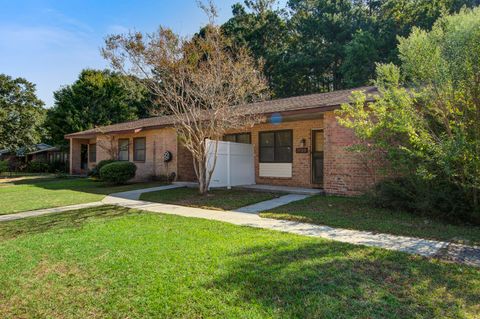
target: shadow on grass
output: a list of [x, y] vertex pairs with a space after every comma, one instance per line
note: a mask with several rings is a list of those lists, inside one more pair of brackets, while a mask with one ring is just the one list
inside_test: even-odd
[[479, 314], [480, 282], [480, 273], [478, 269], [440, 263], [404, 254], [332, 242], [286, 244], [253, 247], [231, 257], [225, 272], [214, 281], [207, 284], [207, 289], [217, 289], [227, 292], [236, 291], [238, 297], [245, 302], [258, 304], [269, 311], [274, 317], [297, 318], [433, 318], [441, 317], [464, 318], [466, 312]]
[[132, 214], [136, 214], [136, 212], [127, 208], [112, 206], [102, 206], [53, 214], [5, 222], [0, 222], [0, 240], [5, 240], [24, 235], [35, 234], [41, 233], [56, 229], [69, 228], [79, 228], [89, 221], [95, 219], [110, 219]]
[[54, 178], [45, 177], [43, 178], [31, 178], [18, 180], [7, 183], [7, 184], [19, 186], [30, 186], [40, 188], [47, 190], [67, 190], [86, 193], [103, 195], [107, 195], [113, 193], [164, 185], [166, 184], [158, 181], [150, 182], [134, 182], [121, 185], [111, 185], [101, 181], [83, 177], [67, 177], [63, 178], [53, 177]]

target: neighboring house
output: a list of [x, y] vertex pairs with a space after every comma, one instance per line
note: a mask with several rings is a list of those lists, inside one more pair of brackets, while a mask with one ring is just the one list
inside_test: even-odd
[[[374, 181], [363, 160], [345, 148], [355, 143], [354, 132], [338, 125], [334, 112], [341, 104], [350, 102], [351, 92], [357, 90], [363, 91], [372, 99], [378, 92], [374, 86], [361, 88], [266, 101], [245, 106], [245, 113], [265, 115], [267, 120], [247, 130], [242, 130], [225, 135], [224, 140], [233, 142], [253, 144], [254, 150], [255, 176], [256, 183], [304, 187], [323, 188], [326, 193], [349, 195], [358, 194], [367, 189]], [[136, 180], [147, 179], [154, 176], [175, 173], [179, 181], [195, 181], [195, 176], [191, 156], [177, 137], [172, 117], [163, 116], [112, 125], [66, 135], [70, 142], [70, 174], [84, 174], [101, 160], [116, 157], [120, 160], [133, 161], [138, 167]], [[173, 156], [171, 162], [164, 162], [163, 157], [166, 151], [171, 152]]]
[[15, 159], [19, 160], [23, 162], [38, 161], [47, 162], [61, 162], [65, 163], [68, 162], [68, 153], [56, 147], [43, 143], [33, 145], [28, 151], [26, 148], [21, 148], [15, 152], [12, 152], [8, 150], [0, 150], [0, 160], [10, 160]]

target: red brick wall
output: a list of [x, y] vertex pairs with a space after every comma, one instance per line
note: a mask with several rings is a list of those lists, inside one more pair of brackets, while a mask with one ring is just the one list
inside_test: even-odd
[[324, 172], [324, 189], [328, 194], [351, 195], [357, 195], [364, 192], [373, 185], [374, 179], [368, 167], [363, 159], [358, 155], [346, 149], [355, 143], [355, 137], [353, 131], [340, 126], [337, 121], [333, 112], [326, 112], [324, 116], [325, 132], [325, 149]]
[[[312, 129], [319, 129], [323, 128], [323, 120], [319, 118], [314, 120], [304, 120], [300, 121], [284, 122], [280, 124], [262, 124], [256, 125], [251, 129], [252, 139], [252, 144], [254, 144], [256, 184], [267, 184], [291, 186], [304, 187], [314, 187], [321, 188], [322, 185], [312, 184], [311, 167], [311, 133]], [[292, 178], [260, 177], [259, 174], [259, 153], [258, 149], [259, 141], [259, 133], [263, 131], [285, 130], [290, 128], [293, 132], [293, 153], [292, 174]], [[294, 149], [301, 147], [300, 142], [304, 138], [309, 152], [307, 153], [296, 153]]]
[[177, 177], [179, 181], [196, 181], [196, 176], [193, 165], [193, 157], [191, 153], [186, 147], [182, 145], [181, 141], [177, 141], [178, 156], [178, 167], [177, 169], [178, 173]]
[[[328, 194], [351, 195], [356, 195], [363, 192], [373, 185], [374, 179], [371, 172], [360, 157], [345, 149], [356, 141], [352, 130], [341, 127], [337, 122], [333, 112], [325, 112], [322, 118], [284, 122], [278, 125], [270, 124], [260, 124], [247, 131], [251, 132], [252, 142], [254, 146], [256, 183], [291, 186], [323, 188]], [[192, 156], [186, 148], [177, 139], [174, 128], [166, 128], [125, 135], [116, 135], [115, 138], [128, 138], [130, 142], [130, 160], [133, 161], [133, 137], [146, 137], [147, 147], [145, 162], [135, 162], [138, 167], [136, 180], [147, 179], [154, 176], [176, 173], [179, 181], [192, 181], [196, 179], [193, 167]], [[259, 158], [258, 150], [259, 132], [292, 129], [293, 131], [293, 161], [291, 178], [259, 177]], [[325, 137], [324, 150], [324, 185], [313, 184], [311, 167], [312, 129], [320, 129], [323, 128]], [[72, 147], [72, 156], [73, 172], [79, 164], [79, 140], [73, 140]], [[103, 136], [96, 139], [97, 147], [97, 162], [109, 157], [106, 151], [102, 150], [101, 143], [106, 143]], [[305, 139], [309, 153], [296, 153], [295, 149], [299, 147], [301, 139]], [[163, 162], [163, 154], [167, 149], [173, 153], [173, 160], [167, 164]], [[94, 140], [80, 142], [94, 143]]]
[[[144, 131], [137, 134], [128, 134], [114, 135], [114, 143], [118, 143], [118, 139], [129, 139], [129, 161], [134, 162], [137, 167], [137, 171], [135, 181], [146, 180], [163, 175], [168, 175], [171, 173], [177, 173], [177, 140], [174, 128], [159, 129]], [[146, 137], [146, 160], [143, 162], [137, 162], [133, 161], [133, 138]], [[110, 140], [104, 136], [98, 136], [96, 141], [97, 145], [97, 163], [102, 160], [111, 158], [108, 150], [111, 146]], [[165, 151], [170, 151], [173, 155], [172, 161], [165, 163], [163, 159], [163, 155]]]

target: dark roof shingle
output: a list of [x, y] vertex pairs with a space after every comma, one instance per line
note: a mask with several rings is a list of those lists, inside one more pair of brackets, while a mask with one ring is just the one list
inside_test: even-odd
[[[369, 86], [351, 89], [335, 91], [326, 93], [321, 93], [266, 101], [249, 104], [241, 107], [245, 109], [245, 114], [268, 114], [280, 112], [314, 109], [319, 109], [319, 112], [323, 108], [337, 107], [344, 103], [350, 102], [351, 94], [354, 91], [363, 91], [371, 101], [374, 95], [378, 95], [378, 91], [376, 87]], [[155, 127], [160, 127], [169, 126], [174, 124], [174, 116], [158, 116], [127, 122], [110, 125], [96, 128], [80, 132], [65, 135], [66, 138], [81, 136], [92, 136], [101, 133], [110, 133], [127, 131], [131, 131], [139, 129], [145, 129]]]

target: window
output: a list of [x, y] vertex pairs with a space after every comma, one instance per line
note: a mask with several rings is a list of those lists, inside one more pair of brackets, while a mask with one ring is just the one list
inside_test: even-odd
[[118, 142], [118, 160], [123, 161], [128, 161], [129, 159], [129, 140], [127, 139], [119, 139]]
[[282, 131], [263, 132], [259, 133], [259, 145], [260, 143], [259, 152], [260, 163], [291, 163], [293, 155], [292, 140], [292, 130], [284, 130]]
[[[90, 144], [89, 147], [89, 162], [94, 163], [96, 162], [96, 144]], [[61, 156], [59, 155], [61, 154], [57, 153], [58, 156]], [[59, 157], [58, 158], [59, 160]]]
[[251, 144], [251, 134], [249, 133], [239, 133], [235, 134], [225, 134], [223, 140], [229, 142], [234, 142], [238, 143]]
[[146, 138], [134, 138], [134, 161], [137, 161], [144, 162], [146, 158]]

